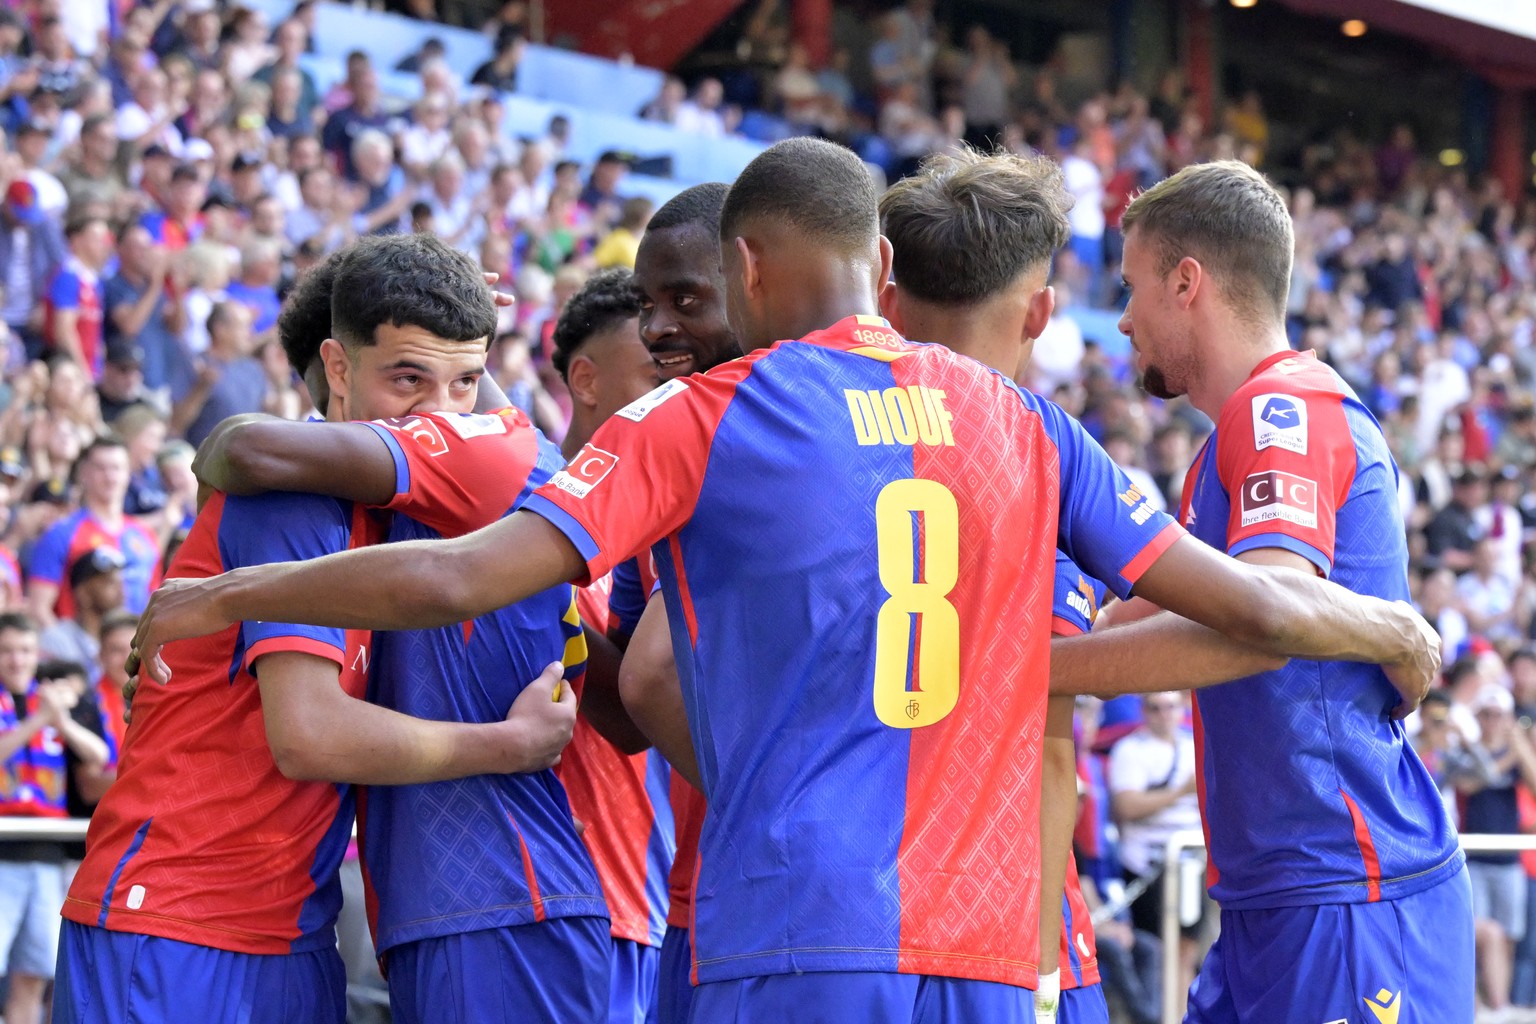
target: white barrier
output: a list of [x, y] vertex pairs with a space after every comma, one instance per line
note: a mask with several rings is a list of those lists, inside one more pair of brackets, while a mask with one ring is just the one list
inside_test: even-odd
[[[1165, 869], [1160, 883], [1163, 887], [1161, 938], [1163, 947], [1162, 966], [1162, 1024], [1181, 1024], [1182, 994], [1179, 990], [1180, 982], [1178, 948], [1180, 937], [1178, 908], [1183, 895], [1183, 871]], [[1464, 852], [1502, 852], [1536, 850], [1536, 835], [1517, 834], [1513, 835], [1464, 834], [1459, 837]], [[1205, 850], [1203, 833], [1197, 830], [1184, 830], [1171, 835], [1165, 847], [1164, 865], [1177, 865], [1183, 853], [1188, 850]]]

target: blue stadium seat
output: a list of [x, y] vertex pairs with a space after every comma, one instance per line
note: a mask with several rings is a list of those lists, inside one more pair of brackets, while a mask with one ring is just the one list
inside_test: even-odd
[[533, 98], [565, 102], [597, 112], [635, 117], [642, 106], [659, 93], [664, 77], [662, 72], [655, 69], [619, 63], [585, 54], [543, 46], [529, 45], [518, 71], [517, 93]]

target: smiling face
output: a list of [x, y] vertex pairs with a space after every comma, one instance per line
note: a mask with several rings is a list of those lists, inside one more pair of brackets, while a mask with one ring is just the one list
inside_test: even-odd
[[686, 224], [644, 234], [636, 261], [636, 282], [644, 296], [640, 318], [641, 336], [655, 361], [662, 380], [707, 370], [742, 353], [726, 317], [726, 295], [720, 262], [721, 248], [713, 233], [700, 226]]
[[1159, 274], [1156, 246], [1148, 243], [1139, 230], [1133, 229], [1125, 238], [1122, 274], [1129, 296], [1125, 310], [1119, 322], [1119, 328], [1129, 339], [1136, 356], [1136, 365], [1144, 390], [1155, 397], [1167, 399], [1187, 393], [1192, 375], [1193, 361], [1190, 339], [1183, 323], [1184, 315], [1173, 299], [1173, 274]]

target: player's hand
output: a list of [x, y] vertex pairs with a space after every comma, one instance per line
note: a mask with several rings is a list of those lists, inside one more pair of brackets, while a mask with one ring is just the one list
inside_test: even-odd
[[506, 720], [508, 737], [502, 772], [530, 772], [552, 767], [559, 762], [561, 753], [572, 737], [576, 721], [577, 703], [574, 691], [563, 680], [564, 665], [555, 661], [536, 679], [523, 689], [509, 711]]
[[163, 646], [171, 641], [206, 635], [220, 631], [233, 623], [220, 618], [213, 595], [221, 576], [202, 579], [174, 579], [165, 581], [153, 595], [140, 620], [125, 667], [129, 677], [147, 673], [148, 677], [163, 686], [171, 681], [171, 671], [161, 655]]
[[133, 700], [139, 686], [139, 676], [135, 674], [127, 678], [121, 689], [124, 702], [123, 721], [127, 724], [131, 724], [133, 715]]
[[1433, 627], [1407, 602], [1396, 601], [1393, 607], [1405, 617], [1404, 631], [1412, 648], [1410, 654], [1403, 660], [1382, 666], [1386, 676], [1401, 696], [1401, 700], [1391, 713], [1394, 719], [1404, 719], [1416, 709], [1438, 678], [1441, 662], [1441, 638]]
[[1056, 1024], [1060, 997], [1060, 977], [1058, 970], [1048, 975], [1040, 974], [1034, 996], [1035, 1024]]

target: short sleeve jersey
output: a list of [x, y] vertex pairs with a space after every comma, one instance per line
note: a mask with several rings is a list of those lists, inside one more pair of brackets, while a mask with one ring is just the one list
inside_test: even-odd
[[75, 611], [73, 592], [68, 583], [70, 569], [79, 557], [100, 546], [116, 548], [123, 556], [125, 563], [122, 573], [125, 608], [135, 614], [142, 613], [153, 589], [159, 584], [161, 552], [157, 539], [151, 531], [132, 518], [125, 518], [121, 527], [113, 530], [86, 509], [80, 508], [44, 532], [32, 552], [28, 570], [31, 578], [53, 584], [59, 588], [54, 610], [57, 618], [72, 618]]
[[[117, 779], [97, 807], [87, 837], [87, 853], [64, 905], [64, 916], [76, 923], [156, 936], [242, 953], [269, 954], [316, 950], [334, 944], [334, 923], [341, 901], [337, 870], [350, 837], [354, 801], [350, 786], [290, 780], [279, 771], [267, 745], [257, 678], [258, 659], [269, 652], [298, 652], [337, 662], [344, 690], [360, 698], [365, 690], [369, 634], [268, 622], [249, 622], [209, 636], [167, 644], [164, 656], [175, 677], [171, 686], [140, 689], [119, 760]], [[170, 569], [171, 577], [203, 578], [248, 565], [315, 558], [373, 541], [380, 532], [365, 510], [334, 499], [294, 494], [230, 497], [217, 493], [205, 504]]]
[[[1059, 968], [1060, 984], [1063, 990], [1099, 984], [1100, 977], [1096, 954], [1096, 939], [1090, 914], [1083, 896], [1075, 855], [1069, 855], [1063, 900], [1063, 922], [1061, 931]], [[1089, 578], [1064, 553], [1056, 553], [1056, 573], [1053, 593], [1052, 632], [1053, 636], [1075, 636], [1090, 632], [1105, 592], [1103, 585]]]
[[103, 342], [103, 307], [101, 282], [99, 276], [72, 257], [59, 268], [49, 283], [45, 299], [45, 317], [50, 335], [54, 332], [56, 315], [66, 311], [76, 314], [75, 329], [86, 370], [97, 380], [101, 376], [105, 353]]
[[1050, 600], [1058, 525], [1064, 549], [1120, 593], [1183, 531], [1143, 502], [1124, 502], [1130, 483], [1067, 415], [982, 366], [939, 346], [909, 344], [877, 317], [856, 317], [657, 389], [617, 414], [527, 506], [563, 530], [585, 557], [593, 578], [653, 545], [706, 797], [692, 930], [698, 983], [800, 971], [880, 971], [950, 976], [1033, 986], [1038, 968], [1032, 930], [1018, 927], [1038, 912], [1039, 752], [1048, 684]]
[[[1463, 857], [1434, 783], [1391, 711], [1399, 698], [1379, 667], [1351, 663], [1294, 660], [1279, 670], [1201, 690], [1196, 695], [1196, 745], [1212, 895], [1228, 910], [1400, 898], [1429, 887], [1458, 870]], [[1320, 573], [1353, 591], [1390, 600], [1407, 600], [1407, 554], [1395, 465], [1379, 426], [1347, 384], [1312, 355], [1283, 352], [1265, 359], [1222, 407], [1216, 428], [1187, 477], [1180, 516], [1196, 537], [1234, 556], [1260, 548], [1280, 548], [1302, 556]]]
[[[404, 942], [569, 916], [607, 916], [593, 861], [576, 832], [565, 789], [552, 770], [529, 773], [479, 776], [410, 786], [369, 787], [360, 806], [364, 862], [375, 899], [375, 941], [381, 954]], [[571, 586], [564, 584], [466, 623], [437, 629], [377, 634], [369, 693], [375, 703], [424, 719], [479, 723], [501, 721], [522, 689], [552, 662], [563, 661], [567, 678], [578, 684], [585, 669], [586, 648]], [[564, 464], [564, 459], [520, 411], [508, 409], [495, 414], [430, 414], [369, 425], [391, 449], [397, 471], [395, 509], [409, 502], [411, 512], [394, 516], [389, 541], [456, 536], [488, 525], [519, 507], [530, 493]]]

